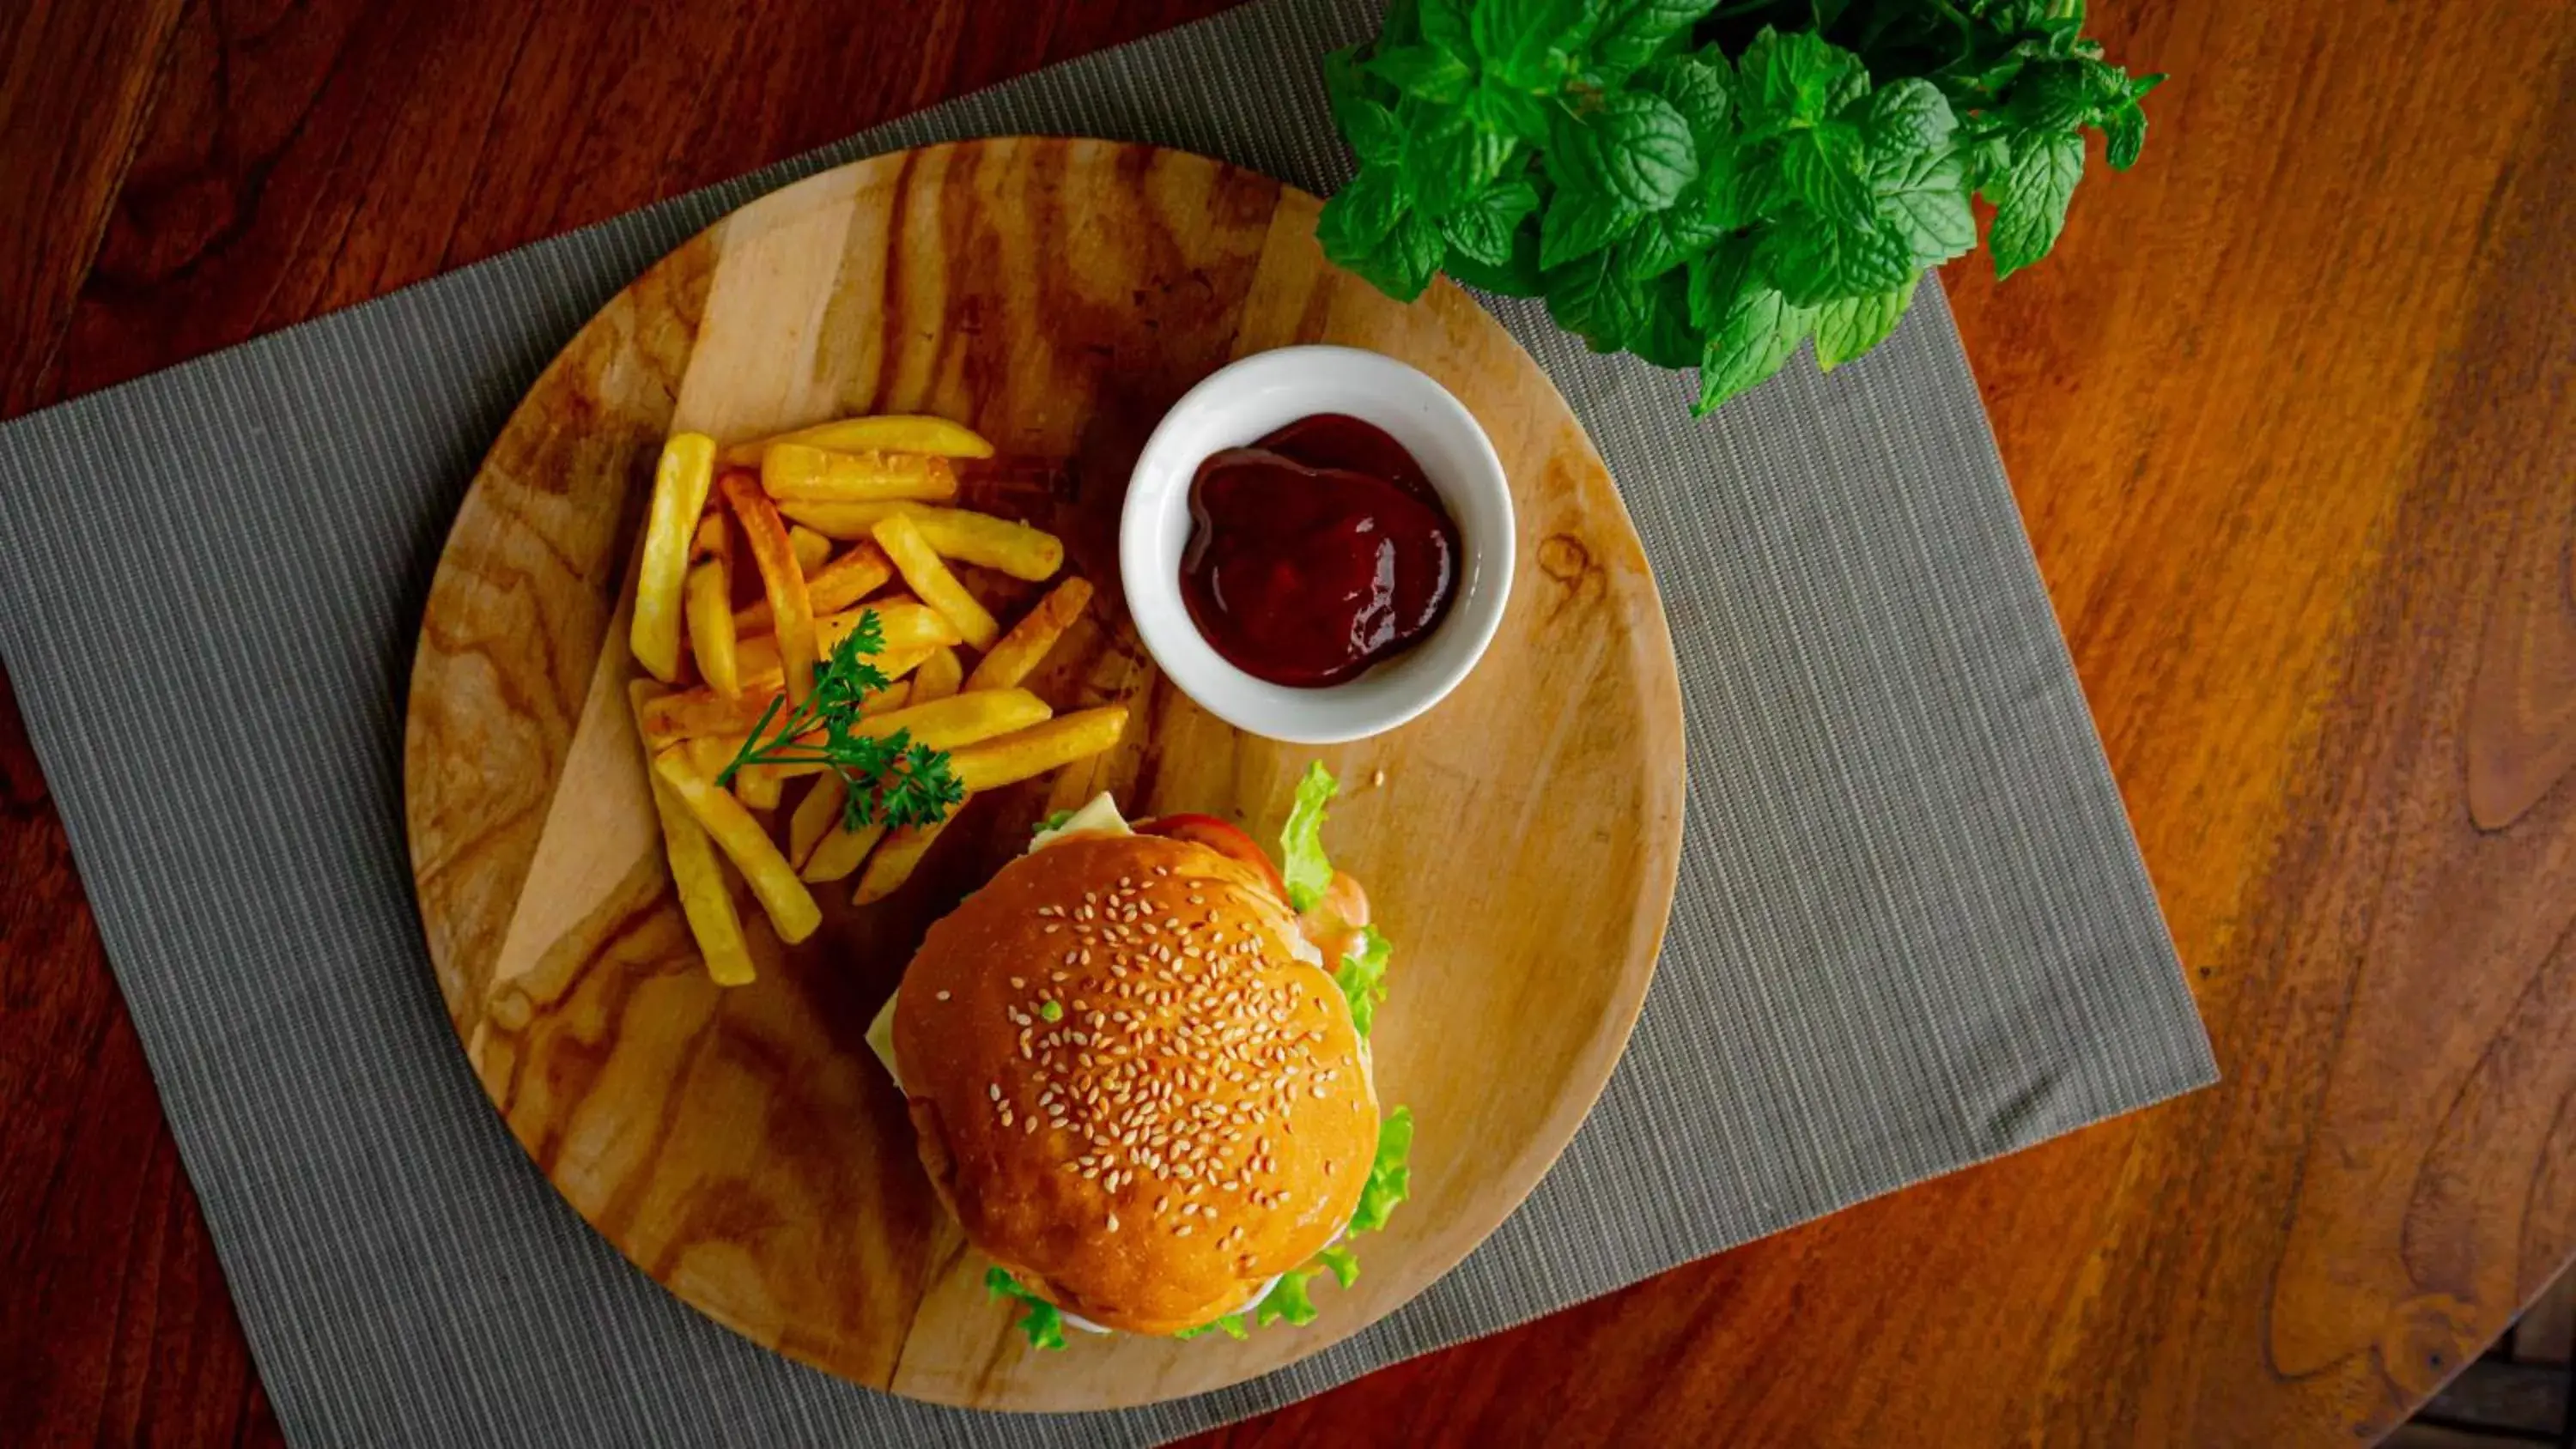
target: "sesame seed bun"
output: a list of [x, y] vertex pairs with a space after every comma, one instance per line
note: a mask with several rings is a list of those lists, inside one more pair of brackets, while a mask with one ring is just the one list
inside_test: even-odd
[[1252, 871], [1199, 844], [1142, 836], [1077, 835], [1017, 860], [933, 928], [907, 970], [893, 1017], [893, 1046], [926, 1168], [972, 1243], [1037, 1293], [1102, 1326], [1149, 1334], [1176, 1333], [1244, 1308], [1271, 1278], [1302, 1265], [1339, 1234], [1355, 1210], [1377, 1142], [1378, 1106], [1345, 998], [1298, 935], [1295, 918]]

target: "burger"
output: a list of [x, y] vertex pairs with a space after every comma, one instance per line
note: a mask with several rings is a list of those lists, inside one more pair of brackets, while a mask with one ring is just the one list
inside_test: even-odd
[[868, 1038], [906, 1099], [923, 1168], [972, 1245], [992, 1260], [987, 1286], [1026, 1305], [1021, 1324], [1034, 1346], [1062, 1347], [1062, 1327], [1183, 1338], [1314, 1318], [1311, 1280], [1327, 1270], [1346, 1287], [1358, 1270], [1347, 1239], [1380, 1226], [1408, 1189], [1409, 1113], [1381, 1116], [1367, 1044], [1389, 957], [1357, 881], [1330, 868], [1319, 838], [1334, 779], [1317, 764], [1300, 782], [1276, 866], [1241, 830], [1208, 816], [1176, 815], [1130, 825], [1107, 795], [1041, 826], [1028, 851], [931, 928]]

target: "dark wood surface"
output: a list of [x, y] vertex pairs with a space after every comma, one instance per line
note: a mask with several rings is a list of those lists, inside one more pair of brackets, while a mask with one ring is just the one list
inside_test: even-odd
[[[1972, 258], [1947, 278], [2044, 573], [2228, 1079], [2220, 1087], [1838, 1215], [1496, 1337], [1389, 1370], [1209, 1442], [2342, 1442], [2383, 1432], [2477, 1352], [2576, 1249], [2576, 447], [2576, 162], [2576, 9], [2526, 0], [2488, 6], [2127, 0], [2097, 19], [2115, 59], [2170, 72], [2141, 170], [2087, 185], [2058, 256], [1999, 290]], [[950, 0], [884, 7], [705, 0], [353, 4], [353, 0], [23, 0], [0, 11], [0, 406], [12, 413], [126, 378], [809, 146], [966, 88], [1190, 17], [1213, 3]], [[39, 1441], [266, 1442], [276, 1434], [13, 703], [0, 737], [0, 1425]]]

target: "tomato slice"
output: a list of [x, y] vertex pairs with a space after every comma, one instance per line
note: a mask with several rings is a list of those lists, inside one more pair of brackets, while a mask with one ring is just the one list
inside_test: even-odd
[[1243, 830], [1215, 816], [1193, 813], [1178, 813], [1134, 824], [1131, 828], [1138, 834], [1183, 840], [1204, 846], [1257, 871], [1268, 883], [1282, 902], [1288, 900], [1284, 880], [1266, 853]]

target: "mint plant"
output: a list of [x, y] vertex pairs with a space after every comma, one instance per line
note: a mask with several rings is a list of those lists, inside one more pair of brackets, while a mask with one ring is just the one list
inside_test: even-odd
[[2001, 277], [2039, 260], [2055, 245], [2086, 163], [2086, 132], [2101, 131], [2107, 164], [2123, 171], [2137, 160], [2147, 124], [2139, 102], [2164, 76], [2131, 77], [2082, 34], [2084, 0], [1395, 0], [1378, 39], [1325, 62], [1333, 115], [1360, 168], [1324, 209], [1318, 233], [1327, 256], [1401, 301], [1417, 298], [1437, 272], [1502, 295], [1544, 298], [1552, 317], [1600, 352], [1628, 351], [1666, 368], [1698, 368], [1700, 414], [1772, 376], [1810, 336], [1824, 370], [1862, 355], [1894, 331], [1926, 269], [1973, 251], [1979, 237], [1972, 195], [1994, 207], [1986, 242]]

